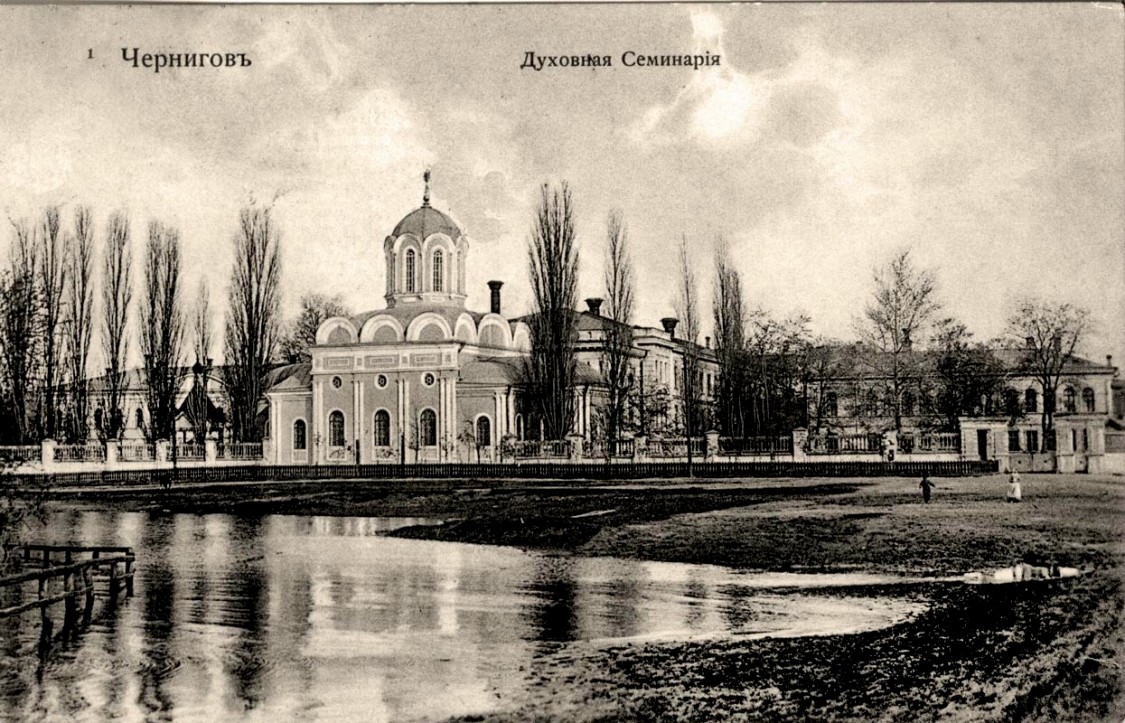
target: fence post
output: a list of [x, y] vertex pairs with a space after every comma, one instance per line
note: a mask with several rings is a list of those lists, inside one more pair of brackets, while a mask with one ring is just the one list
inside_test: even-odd
[[792, 431], [792, 457], [794, 462], [805, 462], [807, 459], [806, 447], [808, 438], [808, 430], [804, 428], [797, 428]]
[[106, 467], [112, 467], [118, 464], [120, 454], [120, 446], [118, 441], [114, 440], [108, 440], [105, 444], [105, 461]]
[[55, 465], [55, 455], [57, 443], [54, 439], [46, 439], [41, 442], [41, 462], [44, 471], [51, 471]]
[[205, 449], [205, 453], [204, 455], [206, 463], [214, 463], [217, 459], [218, 453], [216, 440], [206, 439], [204, 445]]
[[645, 461], [647, 449], [647, 436], [642, 434], [634, 437], [633, 459], [634, 463], [639, 463]]
[[712, 463], [715, 459], [719, 448], [719, 441], [720, 433], [716, 430], [711, 429], [705, 433], [705, 460]]
[[154, 462], [158, 464], [166, 463], [170, 461], [170, 444], [169, 440], [163, 439], [155, 440], [154, 455]]
[[566, 435], [566, 441], [570, 444], [569, 453], [569, 460], [572, 462], [577, 462], [582, 460], [584, 456], [584, 452], [583, 445], [584, 439], [582, 435], [574, 434]]

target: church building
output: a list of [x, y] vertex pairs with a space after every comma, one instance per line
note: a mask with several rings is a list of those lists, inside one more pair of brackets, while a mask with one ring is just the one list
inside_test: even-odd
[[266, 460], [276, 464], [338, 464], [493, 459], [504, 435], [523, 436], [523, 416], [517, 413], [515, 385], [521, 358], [527, 355], [530, 343], [527, 325], [501, 316], [501, 281], [490, 281], [490, 309], [485, 313], [466, 309], [465, 269], [472, 240], [450, 216], [430, 206], [428, 171], [422, 205], [404, 216], [384, 242], [387, 277], [384, 309], [324, 321], [318, 330], [310, 364], [291, 365], [274, 371], [266, 385], [271, 443]]

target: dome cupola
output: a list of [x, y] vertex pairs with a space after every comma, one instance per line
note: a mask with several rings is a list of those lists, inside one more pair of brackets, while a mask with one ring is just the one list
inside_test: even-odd
[[465, 262], [469, 241], [457, 223], [447, 214], [432, 207], [430, 203], [430, 170], [424, 172], [424, 191], [422, 205], [402, 218], [385, 241], [387, 280], [386, 300], [389, 309], [404, 303], [419, 302], [464, 305], [465, 295]]

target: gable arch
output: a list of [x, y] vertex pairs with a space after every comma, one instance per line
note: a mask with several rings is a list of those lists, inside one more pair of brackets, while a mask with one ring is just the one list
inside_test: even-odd
[[331, 345], [355, 343], [358, 337], [358, 332], [351, 320], [343, 317], [333, 317], [324, 321], [318, 328], [316, 338], [317, 345]]
[[455, 332], [454, 337], [458, 340], [470, 344], [476, 344], [478, 340], [476, 326], [471, 317], [467, 314], [461, 314], [456, 321]]
[[[453, 338], [453, 333], [447, 321], [441, 316], [431, 311], [420, 315], [410, 322], [406, 332], [406, 341], [435, 340], [447, 340]], [[440, 332], [440, 339], [433, 338], [434, 332], [427, 327], [436, 326]]]
[[405, 336], [405, 331], [401, 323], [396, 319], [388, 315], [376, 315], [367, 320], [360, 331], [360, 341], [364, 343], [392, 343], [401, 342]]
[[522, 322], [515, 322], [514, 326], [512, 343], [515, 348], [521, 351], [526, 352], [530, 351], [530, 331], [528, 326]]
[[512, 347], [512, 339], [511, 330], [508, 322], [498, 315], [489, 313], [483, 317], [478, 327], [478, 341], [479, 345], [508, 348]]

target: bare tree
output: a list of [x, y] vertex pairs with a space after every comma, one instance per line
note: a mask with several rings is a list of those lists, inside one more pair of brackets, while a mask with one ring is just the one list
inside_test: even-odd
[[182, 346], [184, 331], [184, 316], [181, 304], [180, 281], [181, 257], [179, 231], [154, 221], [149, 223], [144, 268], [144, 286], [140, 317], [140, 341], [145, 364], [146, 396], [149, 424], [147, 435], [150, 440], [169, 439], [175, 434], [176, 400], [182, 377]]
[[41, 434], [44, 438], [57, 439], [59, 430], [59, 411], [58, 396], [60, 360], [63, 342], [63, 329], [60, 325], [66, 274], [64, 239], [61, 231], [59, 209], [53, 206], [45, 209], [38, 234], [38, 263], [36, 267], [42, 317], [42, 386], [40, 418]]
[[608, 214], [606, 265], [604, 277], [607, 309], [606, 314], [610, 322], [606, 324], [604, 355], [608, 396], [605, 421], [608, 445], [612, 445], [620, 434], [628, 398], [633, 385], [632, 364], [632, 318], [634, 303], [635, 281], [633, 267], [629, 249], [627, 228], [621, 210], [613, 210]]
[[92, 331], [93, 286], [92, 280], [93, 262], [93, 228], [90, 208], [79, 207], [75, 210], [73, 231], [65, 236], [65, 263], [67, 270], [65, 282], [64, 313], [66, 320], [66, 345], [70, 402], [69, 406], [68, 437], [71, 441], [85, 441], [88, 433], [88, 363]]
[[918, 340], [940, 307], [936, 297], [936, 280], [933, 271], [916, 267], [908, 249], [896, 254], [886, 266], [874, 271], [875, 290], [872, 299], [866, 306], [863, 319], [855, 325], [867, 351], [865, 362], [885, 386], [884, 397], [893, 415], [894, 429], [899, 432], [902, 427], [902, 409], [903, 393], [910, 381], [919, 375], [919, 356], [913, 352], [913, 344]]
[[720, 369], [717, 388], [717, 408], [719, 429], [725, 436], [744, 437], [746, 433], [745, 410], [743, 404], [745, 389], [746, 316], [744, 309], [741, 277], [730, 257], [729, 247], [724, 239], [720, 237], [716, 245], [715, 264], [715, 289], [712, 302], [717, 355]]
[[132, 261], [129, 247], [130, 229], [128, 218], [121, 212], [115, 212], [109, 218], [106, 231], [106, 249], [102, 293], [102, 310], [103, 314], [102, 337], [103, 356], [106, 367], [106, 379], [103, 416], [100, 434], [107, 439], [118, 439], [124, 427], [124, 417], [121, 408], [125, 371], [129, 345], [128, 330], [129, 309], [132, 299], [132, 281], [131, 277]]
[[679, 262], [677, 292], [675, 307], [684, 344], [683, 349], [682, 374], [680, 382], [685, 433], [689, 438], [699, 433], [697, 428], [701, 422], [701, 408], [699, 374], [699, 359], [697, 341], [700, 329], [699, 300], [695, 273], [691, 265], [686, 235], [681, 237], [678, 255]]
[[39, 350], [41, 343], [41, 306], [39, 292], [36, 284], [37, 252], [34, 229], [26, 220], [13, 221], [13, 243], [10, 251], [9, 266], [0, 282], [0, 351], [3, 363], [4, 425], [3, 436], [13, 443], [22, 444], [33, 440], [34, 425], [31, 415], [35, 392], [35, 377]]
[[257, 422], [257, 406], [262, 393], [263, 378], [273, 356], [279, 336], [280, 274], [279, 240], [269, 207], [249, 206], [240, 211], [239, 231], [234, 238], [235, 260], [231, 280], [225, 330], [225, 355], [224, 380], [229, 402], [231, 430], [236, 441], [259, 442], [263, 431]]
[[195, 360], [193, 367], [193, 386], [188, 398], [188, 413], [191, 418], [194, 443], [199, 444], [204, 443], [210, 428], [210, 399], [207, 393], [211, 371], [213, 339], [212, 320], [210, 308], [210, 294], [206, 279], [202, 279], [199, 284], [192, 322], [192, 343]]
[[1043, 397], [1043, 412], [1041, 418], [1042, 437], [1048, 449], [1054, 449], [1054, 419], [1058, 391], [1068, 359], [1072, 356], [1090, 327], [1089, 310], [1066, 303], [1052, 303], [1038, 298], [1025, 298], [1019, 302], [1007, 321], [1007, 333], [1014, 343], [1022, 346], [1024, 353], [1023, 364], [1040, 385]]
[[280, 356], [287, 363], [309, 362], [311, 358], [308, 350], [315, 345], [317, 328], [327, 319], [338, 316], [350, 316], [351, 312], [343, 303], [339, 296], [328, 297], [318, 293], [302, 295], [300, 311], [280, 341]]
[[531, 348], [525, 367], [525, 381], [533, 409], [540, 418], [547, 439], [561, 439], [571, 431], [575, 410], [572, 394], [576, 370], [575, 342], [576, 330], [574, 311], [579, 257], [577, 249], [573, 217], [573, 204], [568, 184], [564, 181], [556, 189], [543, 184], [528, 248], [529, 273], [532, 287], [534, 311], [529, 320]]

